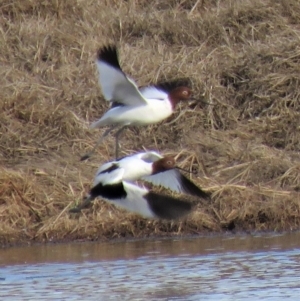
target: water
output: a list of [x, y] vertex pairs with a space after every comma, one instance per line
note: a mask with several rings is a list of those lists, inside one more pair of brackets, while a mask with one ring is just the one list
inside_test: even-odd
[[296, 300], [300, 300], [300, 232], [280, 235], [232, 236], [205, 237], [173, 240], [152, 240], [109, 243], [84, 243], [34, 246], [0, 249], [0, 300], [142, 300]]

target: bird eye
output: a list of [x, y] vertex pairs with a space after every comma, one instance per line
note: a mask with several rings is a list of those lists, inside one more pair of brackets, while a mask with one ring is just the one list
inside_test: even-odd
[[185, 90], [181, 93], [185, 96], [189, 95], [188, 94], [188, 91]]

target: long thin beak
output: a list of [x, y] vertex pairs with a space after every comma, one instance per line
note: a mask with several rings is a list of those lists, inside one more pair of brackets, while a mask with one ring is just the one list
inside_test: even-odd
[[197, 174], [197, 172], [190, 171], [177, 166], [174, 168], [176, 168], [183, 171], [188, 173]]

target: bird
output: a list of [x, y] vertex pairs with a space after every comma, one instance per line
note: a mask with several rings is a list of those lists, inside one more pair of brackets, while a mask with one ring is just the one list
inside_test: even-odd
[[121, 134], [126, 127], [139, 125], [138, 126], [154, 124], [159, 122], [171, 116], [180, 101], [193, 100], [191, 88], [178, 81], [173, 81], [151, 85], [139, 88], [133, 79], [129, 78], [121, 69], [116, 45], [109, 45], [103, 47], [98, 50], [96, 63], [99, 75], [99, 82], [104, 98], [111, 104], [110, 108], [101, 118], [90, 125], [91, 129], [103, 127], [109, 127], [100, 138], [90, 152], [81, 157], [81, 161], [88, 159], [94, 152], [108, 134], [113, 130], [119, 128], [115, 135], [116, 142], [115, 153], [116, 160], [118, 158], [119, 146], [118, 142]]
[[142, 152], [124, 157], [104, 164], [97, 170], [93, 185], [88, 196], [82, 204], [70, 210], [71, 213], [79, 212], [98, 196], [119, 206], [147, 217], [167, 219], [176, 219], [190, 212], [194, 206], [191, 203], [169, 196], [153, 192], [146, 188], [138, 186], [135, 182], [140, 179], [150, 182], [156, 185], [160, 185], [180, 193], [185, 193], [207, 199], [211, 198], [209, 195], [180, 173], [179, 168], [176, 164], [175, 156], [163, 156], [156, 152], [152, 151], [147, 152]]

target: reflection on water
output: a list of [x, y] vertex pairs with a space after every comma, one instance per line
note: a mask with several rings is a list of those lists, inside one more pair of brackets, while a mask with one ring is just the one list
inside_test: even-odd
[[299, 300], [300, 292], [300, 233], [268, 236], [209, 237], [175, 240], [131, 241], [132, 242], [66, 244], [0, 249], [0, 300], [198, 300]]

